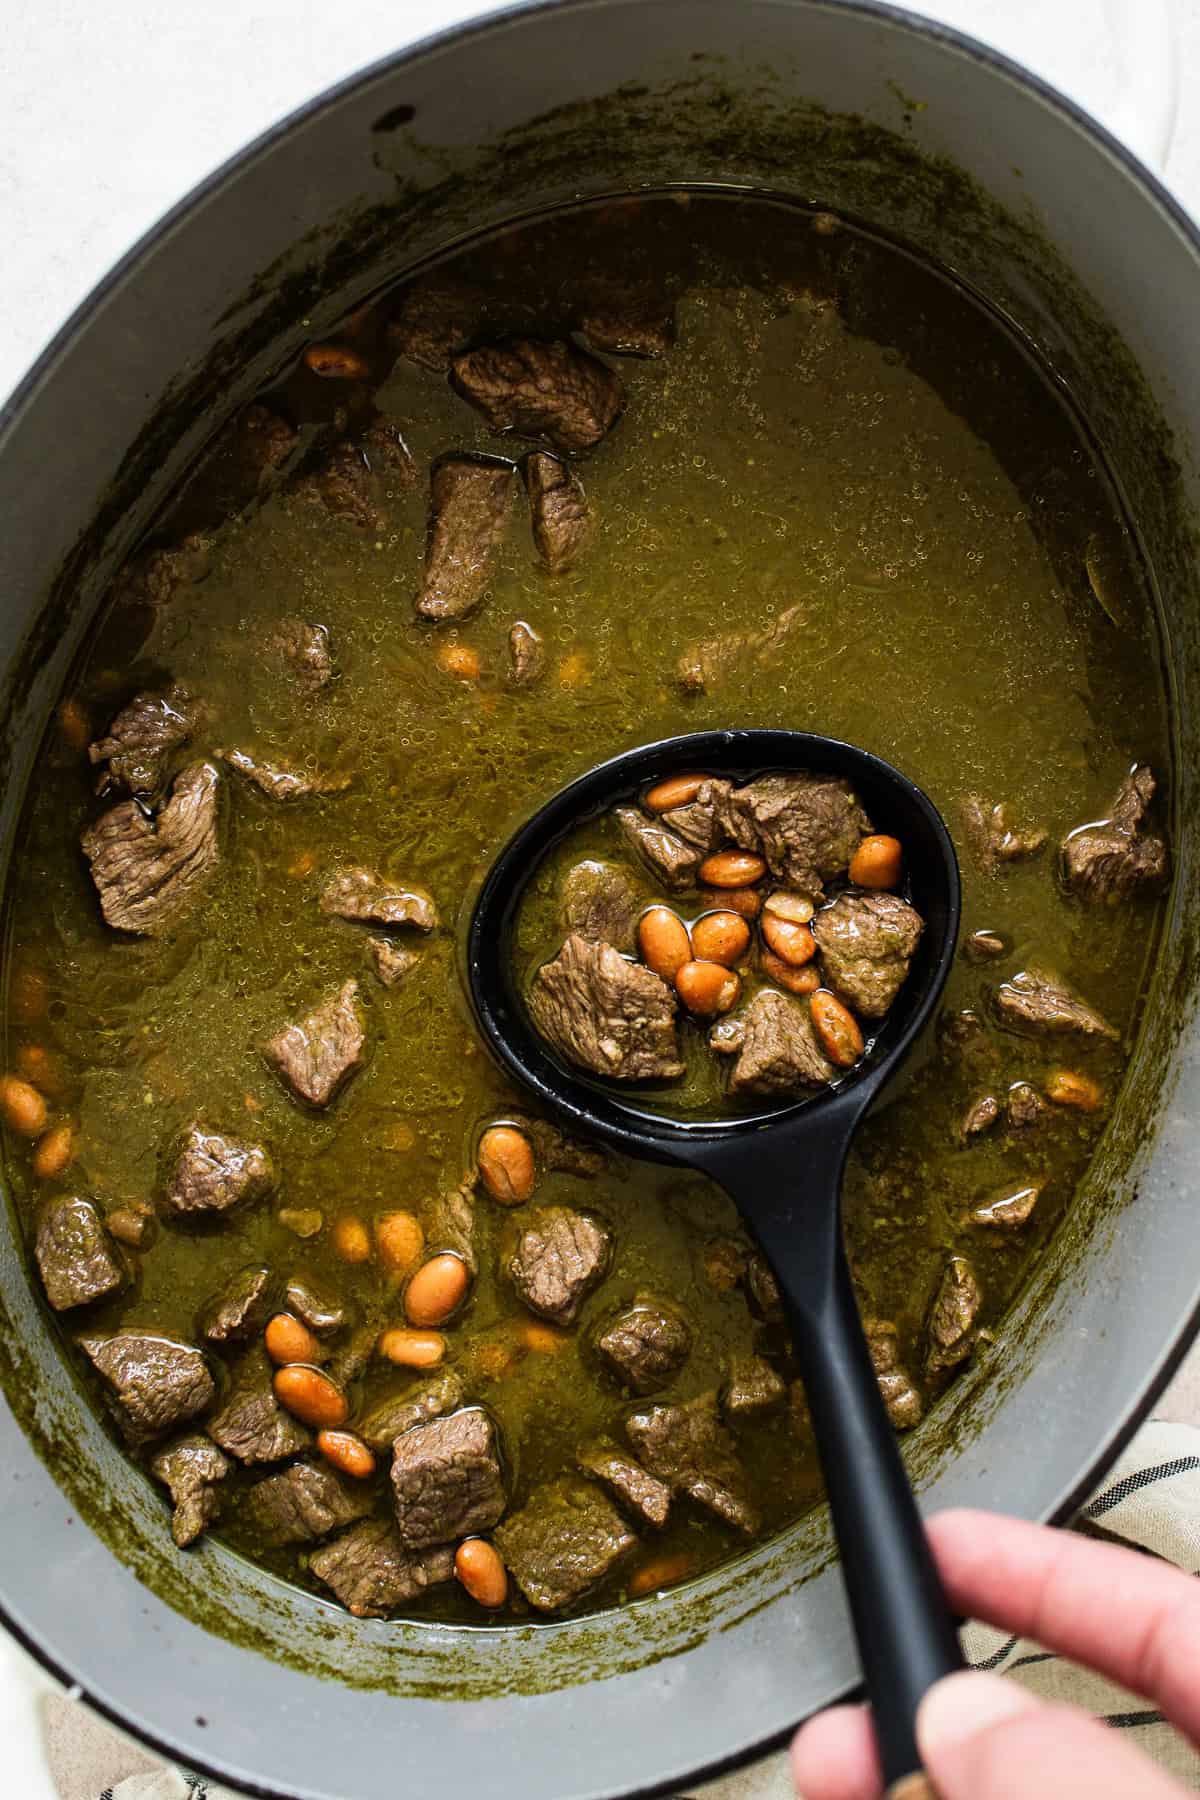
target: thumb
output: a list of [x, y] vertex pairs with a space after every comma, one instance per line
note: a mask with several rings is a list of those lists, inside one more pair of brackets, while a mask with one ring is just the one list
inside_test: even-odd
[[1186, 1800], [1186, 1791], [1138, 1750], [1093, 1717], [1073, 1707], [1043, 1703], [1011, 1680], [988, 1673], [964, 1671], [943, 1679], [926, 1694], [917, 1715], [917, 1739], [923, 1762], [940, 1800], [1135, 1800]]

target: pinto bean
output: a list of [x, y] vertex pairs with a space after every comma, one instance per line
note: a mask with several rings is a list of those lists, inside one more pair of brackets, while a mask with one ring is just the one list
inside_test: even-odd
[[696, 1557], [689, 1553], [683, 1552], [670, 1555], [663, 1555], [644, 1564], [632, 1574], [628, 1584], [628, 1592], [631, 1597], [637, 1597], [674, 1584], [686, 1578], [696, 1568]]
[[324, 1429], [317, 1434], [317, 1446], [322, 1455], [343, 1474], [355, 1479], [368, 1479], [375, 1472], [376, 1458], [367, 1444], [353, 1432], [338, 1430]]
[[508, 1587], [507, 1571], [498, 1551], [483, 1538], [468, 1538], [459, 1545], [455, 1558], [455, 1571], [458, 1579], [469, 1595], [481, 1606], [493, 1610], [503, 1606], [507, 1597]]
[[385, 1214], [376, 1221], [375, 1230], [379, 1260], [385, 1269], [394, 1274], [406, 1273], [416, 1265], [424, 1248], [425, 1236], [419, 1221], [411, 1212], [401, 1210]]
[[814, 993], [821, 986], [821, 978], [818, 970], [812, 962], [798, 968], [788, 964], [769, 950], [763, 949], [760, 953], [760, 965], [763, 972], [771, 981], [791, 993], [801, 995]]
[[313, 373], [324, 378], [359, 380], [365, 379], [369, 374], [369, 365], [358, 353], [344, 346], [330, 343], [309, 345], [303, 353], [303, 360], [307, 368]]
[[335, 1428], [344, 1424], [349, 1409], [345, 1395], [331, 1377], [318, 1368], [303, 1364], [291, 1364], [276, 1371], [273, 1384], [277, 1400], [304, 1423], [316, 1429]]
[[761, 929], [764, 940], [774, 954], [792, 967], [801, 967], [811, 960], [816, 950], [816, 942], [808, 925], [793, 922], [765, 910], [761, 920]]
[[463, 1302], [470, 1284], [469, 1271], [461, 1258], [451, 1252], [445, 1252], [431, 1258], [410, 1279], [404, 1298], [405, 1311], [410, 1324], [420, 1327], [438, 1327], [448, 1320]]
[[38, 1179], [51, 1180], [61, 1175], [70, 1164], [74, 1155], [75, 1129], [71, 1122], [63, 1122], [47, 1131], [39, 1140], [32, 1159], [33, 1172]]
[[523, 1349], [539, 1354], [558, 1354], [570, 1341], [569, 1334], [537, 1320], [526, 1320], [518, 1326], [516, 1336]]
[[335, 1253], [345, 1262], [357, 1264], [369, 1260], [371, 1253], [371, 1238], [365, 1223], [356, 1215], [343, 1215], [332, 1225], [331, 1242]]
[[435, 657], [438, 667], [446, 674], [463, 681], [473, 681], [479, 678], [482, 666], [480, 656], [471, 646], [456, 642], [444, 642], [438, 645]]
[[739, 913], [731, 911], [719, 911], [703, 915], [692, 927], [692, 950], [696, 959], [731, 966], [745, 953], [750, 941], [750, 929]]
[[268, 1355], [275, 1364], [283, 1366], [294, 1364], [320, 1362], [323, 1354], [319, 1340], [309, 1328], [291, 1314], [280, 1313], [273, 1316], [265, 1328], [264, 1343]]
[[377, 1343], [378, 1352], [387, 1360], [399, 1366], [415, 1368], [430, 1368], [438, 1366], [444, 1360], [447, 1342], [439, 1332], [418, 1330], [402, 1327], [393, 1327], [382, 1332]]
[[91, 727], [87, 710], [76, 697], [68, 697], [59, 706], [56, 717], [60, 734], [67, 747], [78, 752], [85, 750], [91, 737]]
[[700, 903], [704, 910], [717, 909], [736, 912], [745, 919], [752, 920], [759, 915], [762, 905], [762, 898], [759, 892], [753, 888], [729, 889], [702, 889], [699, 894]]
[[667, 778], [651, 787], [644, 797], [644, 805], [650, 812], [661, 813], [690, 803], [696, 796], [708, 777], [701, 774], [682, 774]]
[[825, 1054], [836, 1066], [846, 1068], [852, 1066], [863, 1053], [864, 1041], [860, 1028], [850, 1011], [828, 990], [820, 989], [813, 994], [810, 1005], [812, 1022]]
[[529, 1199], [536, 1183], [536, 1169], [531, 1143], [524, 1133], [512, 1126], [493, 1126], [484, 1132], [480, 1140], [477, 1156], [479, 1175], [487, 1192], [492, 1198], [505, 1205], [519, 1204]]
[[722, 889], [736, 889], [752, 885], [762, 879], [766, 872], [766, 864], [763, 858], [751, 852], [736, 850], [723, 850], [711, 854], [700, 864], [699, 875], [701, 882]]
[[897, 838], [878, 833], [862, 839], [850, 862], [848, 872], [850, 881], [861, 887], [882, 890], [895, 888], [900, 883], [903, 863], [902, 846]]
[[1048, 1099], [1055, 1104], [1074, 1108], [1081, 1111], [1092, 1112], [1098, 1110], [1102, 1103], [1103, 1093], [1099, 1083], [1089, 1076], [1077, 1071], [1057, 1070], [1047, 1080], [1045, 1091]]
[[50, 987], [48, 977], [44, 969], [35, 964], [25, 963], [17, 967], [12, 975], [9, 992], [9, 1004], [12, 1015], [22, 1024], [33, 1024], [44, 1017], [48, 1007]]
[[10, 1130], [19, 1135], [32, 1138], [40, 1136], [47, 1124], [48, 1112], [45, 1100], [35, 1087], [16, 1076], [9, 1074], [0, 1079], [0, 1112]]
[[680, 999], [689, 1011], [701, 1017], [710, 1017], [728, 1012], [738, 999], [741, 983], [736, 973], [715, 962], [697, 960], [686, 963], [678, 970], [675, 979], [675, 987]]
[[646, 965], [665, 982], [673, 982], [681, 966], [692, 959], [692, 948], [686, 926], [669, 907], [658, 905], [651, 908], [641, 916], [637, 927], [639, 949]]

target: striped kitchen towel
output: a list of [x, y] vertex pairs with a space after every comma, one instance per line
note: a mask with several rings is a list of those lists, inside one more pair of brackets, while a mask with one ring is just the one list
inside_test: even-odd
[[[1142, 1429], [1080, 1514], [1075, 1528], [1134, 1546], [1200, 1575], [1200, 1428], [1153, 1421]], [[972, 1666], [1003, 1672], [1044, 1698], [1083, 1706], [1134, 1738], [1144, 1750], [1186, 1786], [1200, 1793], [1200, 1753], [1184, 1741], [1145, 1701], [1048, 1652], [1032, 1641], [1009, 1637], [986, 1626], [970, 1622], [963, 1633], [964, 1650]], [[795, 1800], [786, 1753], [781, 1751], [717, 1781], [692, 1790], [679, 1800]], [[132, 1776], [105, 1791], [98, 1800], [237, 1800], [237, 1796], [192, 1777], [166, 1770]], [[66, 1793], [62, 1800], [90, 1800], [90, 1796]]]

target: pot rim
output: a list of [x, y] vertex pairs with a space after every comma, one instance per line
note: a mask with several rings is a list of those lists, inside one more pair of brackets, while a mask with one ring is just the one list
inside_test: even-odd
[[[180, 223], [275, 145], [327, 109], [422, 56], [486, 38], [542, 14], [667, 4], [670, 0], [517, 0], [414, 39], [327, 87], [287, 113], [217, 165], [142, 233], [72, 310], [0, 406], [0, 435], [33, 397], [44, 378], [118, 287]], [[773, 4], [811, 13], [848, 14], [929, 41], [1008, 80], [1076, 129], [1120, 167], [1177, 230], [1200, 260], [1200, 227], [1165, 181], [1099, 119], [1037, 72], [963, 30], [886, 0], [772, 0]], [[1146, 1375], [1122, 1417], [1107, 1431], [1074, 1482], [1041, 1515], [1043, 1522], [1056, 1524], [1073, 1514], [1131, 1440], [1174, 1375], [1200, 1331], [1200, 1297], [1161, 1362]], [[179, 1754], [169, 1742], [134, 1724], [60, 1664], [53, 1649], [15, 1621], [0, 1594], [0, 1626], [71, 1698], [82, 1702], [122, 1733], [175, 1765]], [[751, 1764], [788, 1743], [799, 1721], [736, 1752], [693, 1769], [685, 1776], [688, 1784], [707, 1782]], [[187, 1768], [214, 1782], [238, 1781], [236, 1791], [252, 1800], [295, 1800], [286, 1790], [226, 1774], [217, 1763], [189, 1756]], [[666, 1800], [679, 1794], [679, 1778], [626, 1790], [622, 1800]], [[831, 1698], [831, 1704], [862, 1693], [855, 1683]]]

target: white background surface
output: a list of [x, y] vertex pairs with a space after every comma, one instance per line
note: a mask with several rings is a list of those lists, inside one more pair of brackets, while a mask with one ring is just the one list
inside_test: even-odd
[[[323, 88], [414, 38], [487, 9], [479, 0], [356, 0], [349, 6], [301, 0], [107, 0], [45, 0], [31, 6], [0, 0], [0, 203], [4, 243], [0, 263], [0, 396], [6, 396], [47, 341], [105, 271], [170, 205], [255, 135]], [[1184, 201], [1200, 212], [1200, 99], [1189, 101], [1187, 72], [1200, 73], [1200, 0], [932, 0], [918, 9], [968, 30], [1023, 60], [1156, 160], [1166, 151], [1172, 112], [1172, 33], [1178, 50], [1180, 106], [1164, 167], [1167, 179]], [[54, 1793], [42, 1758], [35, 1695], [40, 1679], [18, 1651], [0, 1636], [0, 1793], [16, 1800], [51, 1800]]]

